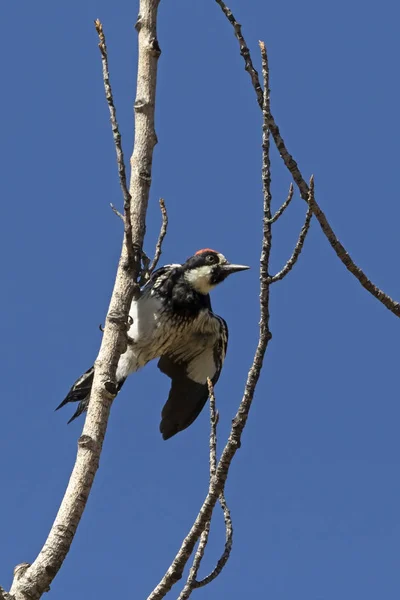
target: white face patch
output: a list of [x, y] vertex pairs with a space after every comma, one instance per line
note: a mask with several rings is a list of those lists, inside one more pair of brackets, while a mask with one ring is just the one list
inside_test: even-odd
[[227, 260], [224, 255], [223, 255], [219, 253], [218, 252], [219, 264], [223, 264], [227, 263]]
[[215, 285], [210, 284], [210, 278], [212, 270], [213, 265], [205, 265], [189, 271], [185, 273], [185, 278], [192, 287], [198, 292], [205, 295], [209, 293], [215, 286]]
[[[210, 265], [204, 265], [191, 270], [185, 273], [185, 278], [188, 283], [199, 293], [206, 295], [214, 288], [216, 287], [216, 284], [211, 284], [210, 281], [211, 276], [215, 263]], [[217, 253], [218, 259], [218, 263], [221, 265], [227, 264], [227, 260], [224, 255]]]

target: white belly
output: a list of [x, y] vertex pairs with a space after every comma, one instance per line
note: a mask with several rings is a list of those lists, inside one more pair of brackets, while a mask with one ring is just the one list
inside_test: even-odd
[[[162, 302], [150, 295], [144, 295], [137, 301], [133, 302], [129, 313], [133, 321], [128, 333], [129, 342], [127, 350], [120, 358], [117, 370], [117, 382], [122, 380], [145, 365], [150, 361], [168, 352], [179, 358], [181, 353], [187, 354], [188, 344], [198, 352], [199, 347], [210, 344], [217, 333], [219, 325], [218, 320], [211, 316], [207, 309], [200, 312], [196, 319], [191, 323], [189, 337], [186, 338], [186, 323], [177, 319], [171, 328], [170, 320], [171, 316], [164, 312]], [[194, 372], [192, 377], [196, 380], [198, 374]], [[193, 338], [198, 338], [193, 345]], [[195, 365], [193, 365], [194, 371], [196, 371]]]
[[157, 356], [155, 352], [157, 344], [158, 332], [161, 332], [160, 327], [162, 316], [162, 303], [156, 298], [148, 295], [142, 297], [137, 301], [132, 302], [129, 314], [132, 319], [132, 324], [128, 332], [129, 343], [127, 350], [120, 358], [117, 370], [117, 381], [124, 379], [130, 374], [136, 371]]
[[133, 322], [128, 332], [128, 336], [132, 339], [135, 344], [140, 344], [153, 338], [155, 331], [159, 325], [160, 315], [162, 315], [162, 304], [160, 300], [151, 295], [142, 296], [138, 301], [132, 302], [129, 314]]

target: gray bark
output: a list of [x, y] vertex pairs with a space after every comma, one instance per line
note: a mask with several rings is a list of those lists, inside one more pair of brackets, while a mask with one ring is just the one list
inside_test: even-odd
[[139, 17], [137, 23], [139, 54], [138, 59], [137, 92], [135, 103], [135, 130], [134, 149], [131, 161], [130, 197], [130, 208], [133, 246], [135, 250], [133, 265], [128, 259], [128, 252], [124, 241], [99, 353], [95, 365], [95, 373], [90, 402], [82, 434], [79, 439], [76, 461], [65, 494], [54, 522], [43, 547], [34, 561], [23, 573], [15, 576], [10, 593], [17, 600], [38, 600], [49, 587], [62, 565], [69, 550], [86, 504], [98, 466], [112, 402], [115, 396], [115, 373], [119, 358], [126, 348], [127, 315], [133, 296], [139, 289], [136, 281], [140, 273], [140, 255], [145, 232], [145, 221], [150, 187], [153, 150], [157, 141], [154, 126], [154, 115], [157, 69], [157, 63], [160, 53], [156, 32], [156, 23], [159, 0], [140, 0]]

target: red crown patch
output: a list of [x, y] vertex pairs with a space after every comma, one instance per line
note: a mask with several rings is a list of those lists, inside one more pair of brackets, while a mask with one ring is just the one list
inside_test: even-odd
[[207, 252], [210, 252], [217, 253], [216, 251], [210, 248], [206, 248], [199, 250], [194, 254], [197, 255]]

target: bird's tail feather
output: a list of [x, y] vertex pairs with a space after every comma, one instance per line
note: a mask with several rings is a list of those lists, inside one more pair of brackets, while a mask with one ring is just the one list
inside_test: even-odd
[[70, 402], [79, 402], [78, 408], [71, 418], [68, 423], [72, 422], [76, 418], [86, 410], [88, 406], [93, 380], [94, 372], [94, 368], [93, 366], [85, 372], [73, 385], [65, 398], [55, 410], [58, 410]]
[[[68, 422], [69, 424], [87, 410], [89, 403], [91, 390], [92, 388], [94, 373], [94, 366], [93, 366], [85, 372], [73, 385], [64, 399], [55, 410], [58, 410], [70, 402], [79, 402], [78, 408]], [[117, 391], [119, 392], [125, 380], [125, 378], [117, 382]]]

